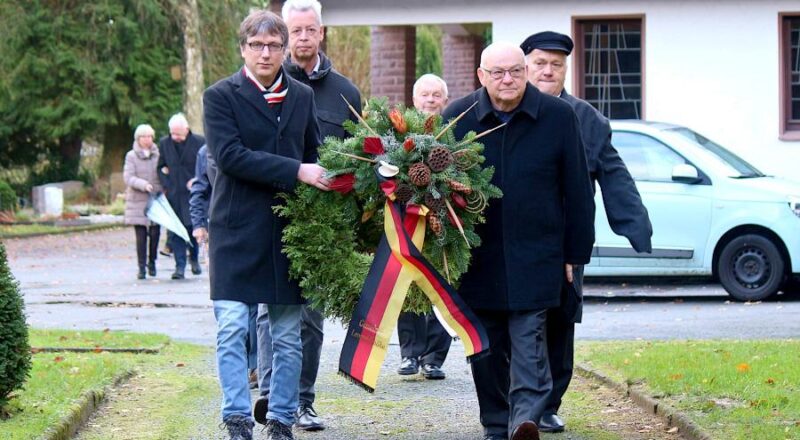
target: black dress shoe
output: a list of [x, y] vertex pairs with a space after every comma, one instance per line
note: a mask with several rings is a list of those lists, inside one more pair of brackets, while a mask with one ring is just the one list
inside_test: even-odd
[[547, 433], [563, 432], [565, 428], [565, 424], [561, 418], [556, 414], [544, 414], [540, 419], [538, 426], [540, 432], [549, 432]]
[[154, 277], [157, 275], [156, 269], [155, 262], [150, 262], [147, 267], [149, 276]]
[[177, 270], [171, 275], [171, 279], [174, 280], [181, 280], [185, 279], [185, 276], [183, 270]]
[[267, 420], [268, 405], [269, 401], [267, 396], [260, 396], [255, 402], [253, 406], [253, 419], [258, 423], [263, 425], [267, 425]]
[[192, 274], [197, 275], [201, 275], [202, 271], [201, 267], [198, 261], [190, 261], [191, 268]]
[[419, 365], [417, 359], [413, 358], [406, 357], [402, 359], [402, 360], [397, 372], [400, 375], [416, 375], [419, 371]]
[[540, 440], [539, 434], [539, 430], [535, 422], [529, 421], [525, 421], [515, 427], [511, 435], [510, 440]]
[[422, 374], [425, 379], [434, 380], [440, 380], [445, 379], [446, 376], [443, 370], [439, 367], [435, 365], [431, 364], [424, 364], [421, 370]]
[[299, 429], [307, 431], [315, 431], [324, 430], [325, 426], [323, 421], [316, 413], [311, 404], [301, 404], [297, 410], [295, 426]]
[[137, 279], [142, 280], [146, 278], [146, 274], [144, 266], [140, 267], [137, 275]]

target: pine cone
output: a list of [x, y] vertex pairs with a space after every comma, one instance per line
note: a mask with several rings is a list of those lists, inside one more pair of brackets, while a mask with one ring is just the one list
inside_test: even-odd
[[451, 152], [446, 148], [437, 146], [431, 149], [428, 156], [427, 162], [433, 172], [440, 172], [447, 168], [453, 161], [453, 156]]
[[425, 193], [424, 200], [426, 206], [431, 210], [435, 212], [441, 212], [445, 207], [445, 202], [443, 198], [434, 198], [433, 194], [429, 193]]
[[428, 134], [432, 134], [437, 120], [437, 116], [438, 115], [432, 114], [425, 120], [424, 125], [424, 133]]
[[409, 168], [408, 173], [409, 178], [413, 184], [420, 187], [429, 185], [431, 180], [431, 171], [429, 167], [423, 163], [419, 162], [414, 164]]
[[448, 185], [452, 190], [461, 192], [465, 194], [471, 194], [473, 190], [466, 185], [462, 183], [455, 180], [449, 180]]
[[404, 204], [411, 200], [414, 194], [414, 190], [411, 186], [404, 184], [400, 184], [395, 191], [395, 195], [396, 199], [399, 203]]
[[431, 229], [437, 236], [441, 236], [443, 232], [443, 225], [440, 219], [435, 215], [428, 215], [428, 222]]

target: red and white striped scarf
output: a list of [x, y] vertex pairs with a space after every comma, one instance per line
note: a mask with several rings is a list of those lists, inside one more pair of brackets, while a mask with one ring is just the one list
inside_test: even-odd
[[249, 69], [245, 65], [243, 72], [248, 79], [261, 91], [265, 99], [270, 106], [282, 103], [289, 89], [285, 85], [283, 79], [283, 73], [281, 72], [273, 83], [269, 88], [265, 88], [255, 77]]

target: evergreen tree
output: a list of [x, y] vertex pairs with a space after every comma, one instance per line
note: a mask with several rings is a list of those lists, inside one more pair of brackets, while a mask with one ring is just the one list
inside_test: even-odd
[[31, 354], [28, 339], [28, 330], [24, 313], [24, 302], [17, 283], [9, 269], [4, 243], [0, 243], [0, 416], [4, 413], [3, 409], [7, 405], [10, 393], [15, 390], [21, 389], [29, 374], [31, 366]]
[[438, 26], [432, 25], [423, 25], [416, 28], [416, 77], [419, 78], [422, 74], [432, 73], [442, 77], [442, 52], [441, 43], [442, 31]]

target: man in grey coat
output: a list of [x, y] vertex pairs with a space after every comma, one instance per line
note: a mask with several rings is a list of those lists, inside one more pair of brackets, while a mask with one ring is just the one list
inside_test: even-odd
[[[520, 45], [526, 55], [529, 81], [543, 93], [561, 98], [572, 106], [578, 117], [593, 187], [595, 182], [600, 185], [606, 213], [610, 226], [615, 233], [626, 237], [637, 252], [650, 252], [652, 229], [648, 214], [632, 178], [620, 156], [611, 144], [611, 132], [608, 120], [598, 111], [588, 103], [567, 93], [563, 88], [567, 72], [566, 59], [573, 49], [573, 43], [569, 36], [547, 31], [531, 35]], [[560, 432], [564, 430], [564, 422], [557, 414], [573, 373], [574, 337], [575, 323], [580, 323], [582, 316], [582, 285], [583, 265], [578, 265], [574, 271], [574, 283], [564, 285], [560, 307], [549, 309], [547, 319], [547, 337], [550, 368], [553, 379], [553, 387], [548, 397], [548, 406], [539, 421], [539, 429], [544, 432]]]
[[301, 321], [303, 299], [298, 284], [289, 278], [289, 259], [282, 251], [281, 236], [286, 221], [274, 214], [273, 209], [280, 201], [278, 193], [291, 192], [300, 182], [324, 190], [328, 190], [325, 169], [315, 163], [320, 139], [312, 90], [288, 76], [282, 67], [288, 32], [284, 21], [272, 12], [258, 10], [250, 13], [240, 25], [239, 44], [245, 67], [211, 86], [204, 92], [204, 117], [209, 149], [218, 169], [211, 195], [209, 231], [211, 297], [217, 322], [217, 358], [219, 378], [223, 396], [222, 417], [232, 440], [251, 440], [253, 424], [247, 373], [246, 344], [250, 316], [259, 304], [266, 304], [270, 318], [269, 327], [274, 352], [267, 417], [267, 437], [272, 440], [290, 440], [299, 399], [298, 392], [302, 362]]
[[[342, 124], [347, 120], [358, 121], [350, 111], [342, 96], [360, 113], [361, 101], [360, 93], [350, 80], [335, 70], [330, 60], [320, 49], [325, 30], [322, 25], [321, 6], [317, 0], [290, 0], [283, 4], [282, 14], [289, 30], [289, 57], [284, 61], [283, 68], [292, 78], [309, 86], [314, 92], [314, 102], [322, 139], [330, 136], [342, 138], [346, 135]], [[300, 382], [299, 404], [295, 426], [301, 430], [314, 431], [325, 429], [325, 423], [317, 414], [313, 406], [315, 398], [315, 386], [322, 349], [324, 316], [307, 305], [303, 305], [301, 334], [303, 346], [303, 363]], [[268, 334], [269, 320], [266, 308], [262, 306], [257, 319], [260, 398], [255, 402], [253, 416], [257, 423], [264, 423], [269, 399], [272, 358], [272, 341]]]

